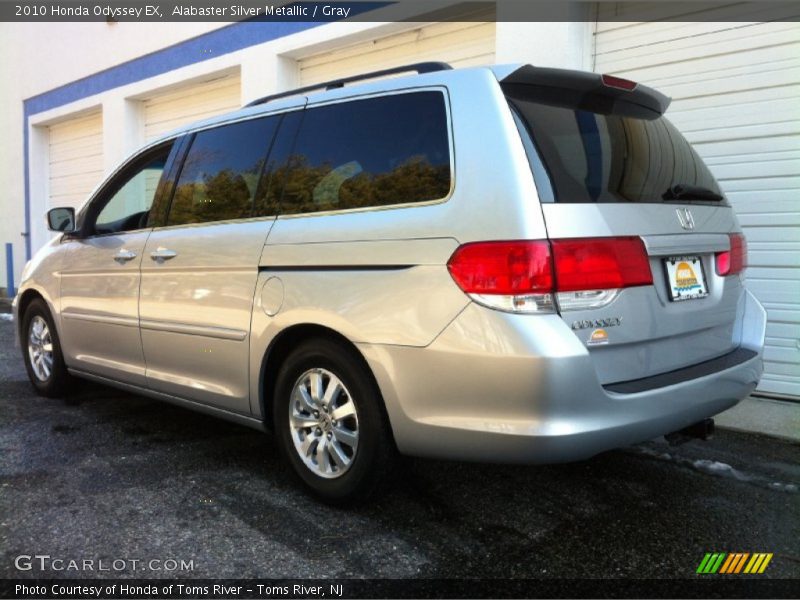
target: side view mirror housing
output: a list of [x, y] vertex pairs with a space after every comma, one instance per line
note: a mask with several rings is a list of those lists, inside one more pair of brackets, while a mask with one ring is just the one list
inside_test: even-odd
[[74, 208], [68, 207], [52, 208], [47, 213], [47, 221], [48, 229], [56, 232], [71, 233], [76, 230], [75, 217], [75, 213]]

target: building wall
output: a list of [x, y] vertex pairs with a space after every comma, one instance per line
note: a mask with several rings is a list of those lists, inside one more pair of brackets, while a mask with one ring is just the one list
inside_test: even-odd
[[[240, 103], [297, 85], [302, 80], [301, 67], [306, 59], [316, 59], [348, 47], [390, 37], [426, 36], [431, 31], [453, 28], [452, 24], [375, 22], [318, 24], [304, 23], [266, 24], [190, 23], [141, 24], [131, 23], [0, 23], [0, 50], [5, 58], [0, 71], [4, 81], [16, 82], [14, 86], [3, 86], [0, 93], [6, 107], [0, 125], [6, 133], [6, 158], [0, 166], [0, 180], [6, 193], [0, 201], [4, 218], [0, 220], [0, 243], [12, 242], [14, 246], [16, 283], [26, 259], [26, 239], [20, 235], [30, 229], [30, 248], [33, 252], [50, 238], [44, 224], [44, 214], [49, 207], [51, 166], [50, 155], [51, 127], [66, 129], [65, 123], [99, 111], [102, 116], [102, 166], [105, 174], [148, 138], [147, 108], [157, 99], [205, 85], [211, 80], [235, 74], [238, 79]], [[574, 68], [589, 68], [591, 29], [585, 7], [568, 7], [561, 23], [488, 23], [477, 28], [495, 31], [489, 47], [484, 43], [476, 60], [493, 60], [498, 63], [524, 61]], [[0, 259], [0, 289], [6, 285], [5, 261]], [[421, 51], [400, 62], [434, 58]], [[315, 77], [325, 77], [326, 69], [316, 68]], [[328, 70], [332, 77], [338, 76], [334, 62]]]
[[[602, 4], [594, 42], [595, 70], [615, 74], [655, 87], [673, 98], [667, 115], [693, 145], [715, 175], [736, 212], [748, 241], [747, 285], [766, 308], [768, 317], [764, 357], [766, 370], [757, 390], [763, 393], [800, 397], [800, 201], [800, 24], [796, 21], [751, 22], [741, 21], [685, 22], [602, 22], [604, 14], [621, 9], [617, 3]], [[735, 5], [717, 9], [717, 19], [748, 7]], [[662, 16], [674, 16], [687, 7], [679, 5], [667, 12], [667, 7], [659, 7]], [[622, 9], [637, 9], [636, 4], [626, 4]]]
[[[4, 192], [0, 202], [0, 254], [9, 241], [14, 247], [16, 283], [25, 262], [25, 240], [20, 234], [25, 231], [24, 203], [24, 101], [28, 99], [163, 48], [220, 28], [225, 23], [156, 23], [143, 26], [133, 23], [0, 23], [0, 76], [5, 84], [0, 87], [0, 96], [4, 109], [0, 113], [0, 130], [4, 132], [4, 148], [0, 179]], [[0, 255], [0, 288], [6, 288], [5, 256]], [[31, 216], [41, 221], [43, 214]]]

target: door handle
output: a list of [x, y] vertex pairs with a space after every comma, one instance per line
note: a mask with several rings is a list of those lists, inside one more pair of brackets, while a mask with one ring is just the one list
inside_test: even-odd
[[120, 264], [123, 264], [129, 261], [134, 259], [137, 255], [135, 252], [122, 248], [113, 256], [113, 259]]
[[177, 256], [177, 252], [163, 247], [159, 247], [154, 251], [150, 253], [151, 259], [159, 263], [163, 263], [164, 261], [169, 260]]

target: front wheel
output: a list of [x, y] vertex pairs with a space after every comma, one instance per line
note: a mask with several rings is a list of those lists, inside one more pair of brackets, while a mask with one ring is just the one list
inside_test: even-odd
[[26, 309], [22, 318], [21, 337], [21, 344], [23, 357], [30, 381], [39, 394], [46, 397], [60, 397], [69, 391], [74, 381], [68, 372], [64, 362], [59, 339], [51, 314], [45, 302], [39, 298], [32, 300]]
[[384, 480], [395, 454], [394, 444], [384, 411], [379, 391], [366, 367], [352, 349], [326, 339], [304, 342], [288, 356], [278, 374], [274, 404], [274, 425], [281, 449], [296, 474], [313, 493], [327, 502], [341, 504], [364, 500], [371, 496]]

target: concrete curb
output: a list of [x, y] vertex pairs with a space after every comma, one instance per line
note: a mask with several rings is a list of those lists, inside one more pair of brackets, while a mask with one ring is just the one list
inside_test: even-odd
[[791, 401], [777, 400], [754, 396], [750, 396], [734, 407], [715, 417], [716, 425], [723, 428], [751, 433], [758, 433], [793, 441], [800, 442], [800, 403]]

